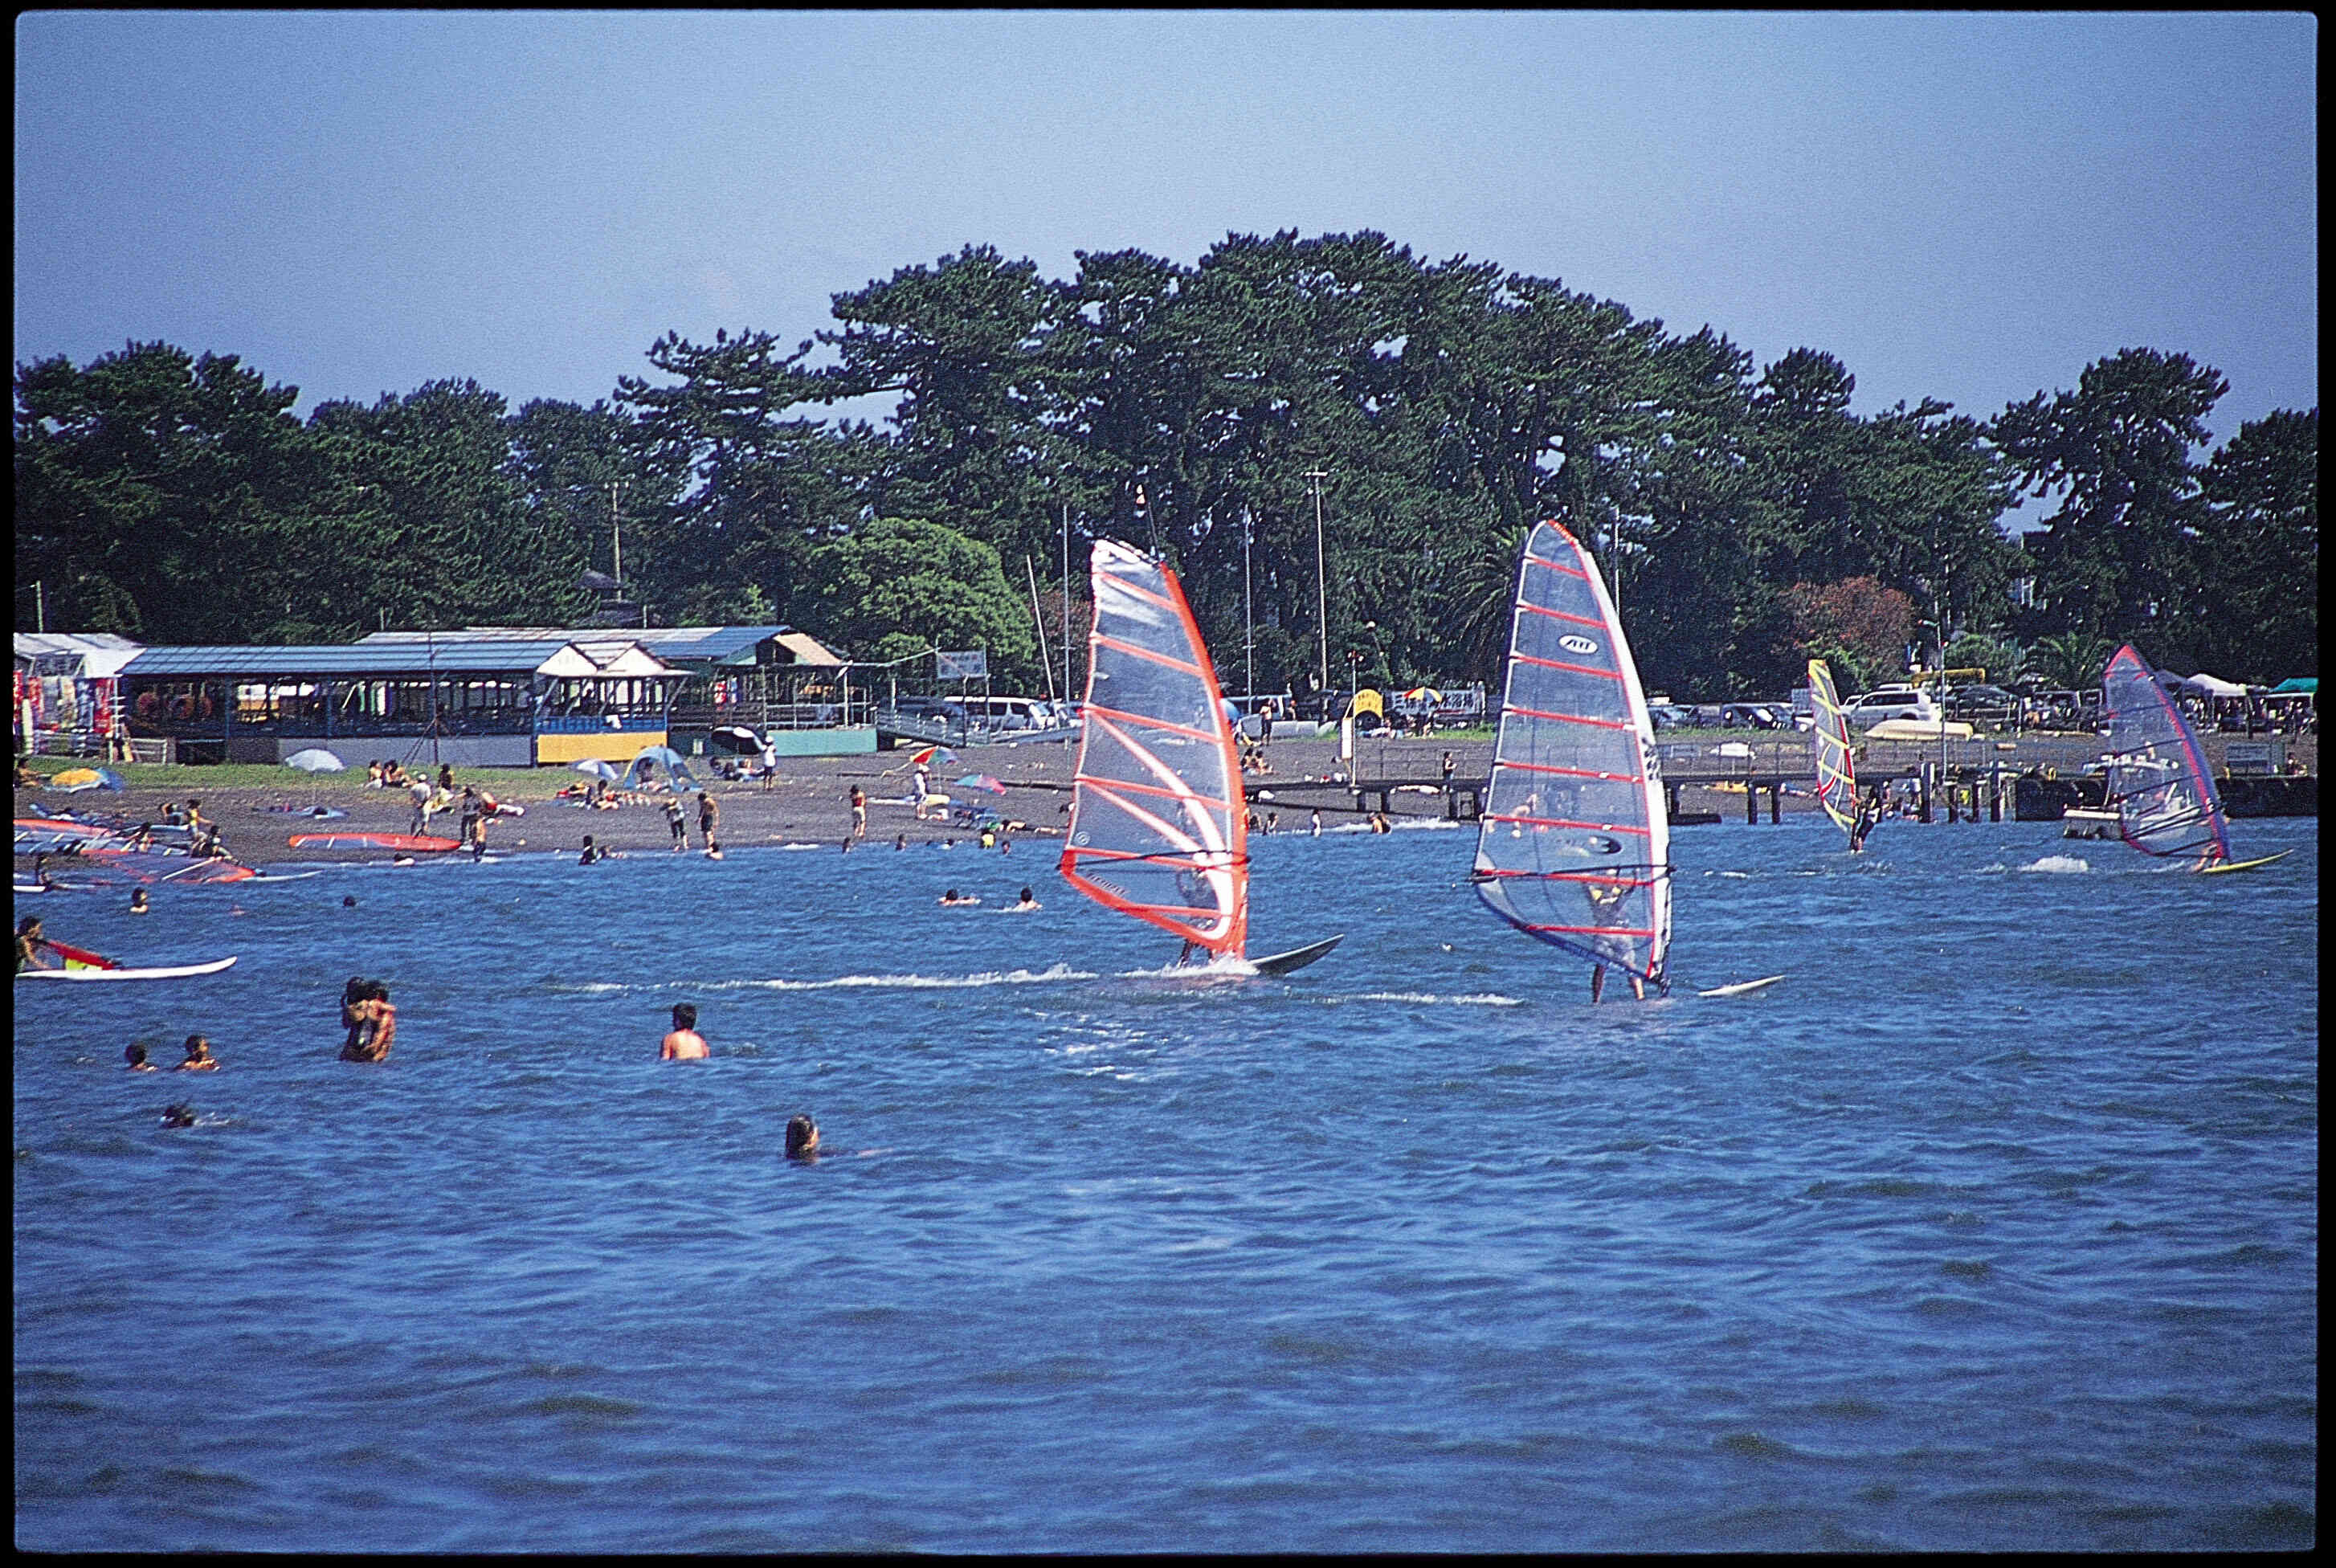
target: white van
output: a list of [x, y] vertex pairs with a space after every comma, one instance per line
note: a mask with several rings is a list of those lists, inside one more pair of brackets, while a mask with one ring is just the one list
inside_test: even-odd
[[1893, 718], [1908, 718], [1934, 723], [1941, 717], [1936, 703], [1928, 692], [1911, 687], [1883, 687], [1851, 698], [1844, 706], [1844, 720], [1852, 728], [1864, 728]]

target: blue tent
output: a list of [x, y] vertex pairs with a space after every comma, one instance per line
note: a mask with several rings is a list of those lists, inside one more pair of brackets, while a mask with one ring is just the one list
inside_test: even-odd
[[667, 769], [674, 786], [677, 788], [686, 784], [693, 787], [701, 787], [680, 754], [667, 746], [646, 747], [636, 755], [623, 775], [622, 787], [628, 789], [642, 787], [647, 780], [649, 769], [654, 765], [660, 765]]

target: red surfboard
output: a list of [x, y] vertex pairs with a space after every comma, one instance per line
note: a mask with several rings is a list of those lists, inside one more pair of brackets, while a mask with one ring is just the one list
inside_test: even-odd
[[418, 852], [442, 852], [461, 849], [460, 841], [438, 836], [373, 832], [296, 833], [287, 839], [288, 847], [298, 849], [374, 849]]

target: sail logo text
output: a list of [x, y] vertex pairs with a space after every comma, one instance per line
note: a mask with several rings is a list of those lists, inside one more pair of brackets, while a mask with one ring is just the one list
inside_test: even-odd
[[1580, 655], [1596, 654], [1599, 650], [1599, 645], [1593, 640], [1575, 635], [1567, 635], [1559, 638], [1559, 645], [1568, 651]]

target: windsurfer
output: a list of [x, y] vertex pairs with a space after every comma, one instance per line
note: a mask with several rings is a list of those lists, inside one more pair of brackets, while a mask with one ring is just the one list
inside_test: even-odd
[[44, 956], [49, 945], [44, 934], [42, 920], [36, 915], [27, 915], [19, 921], [15, 935], [15, 972], [59, 967]]

